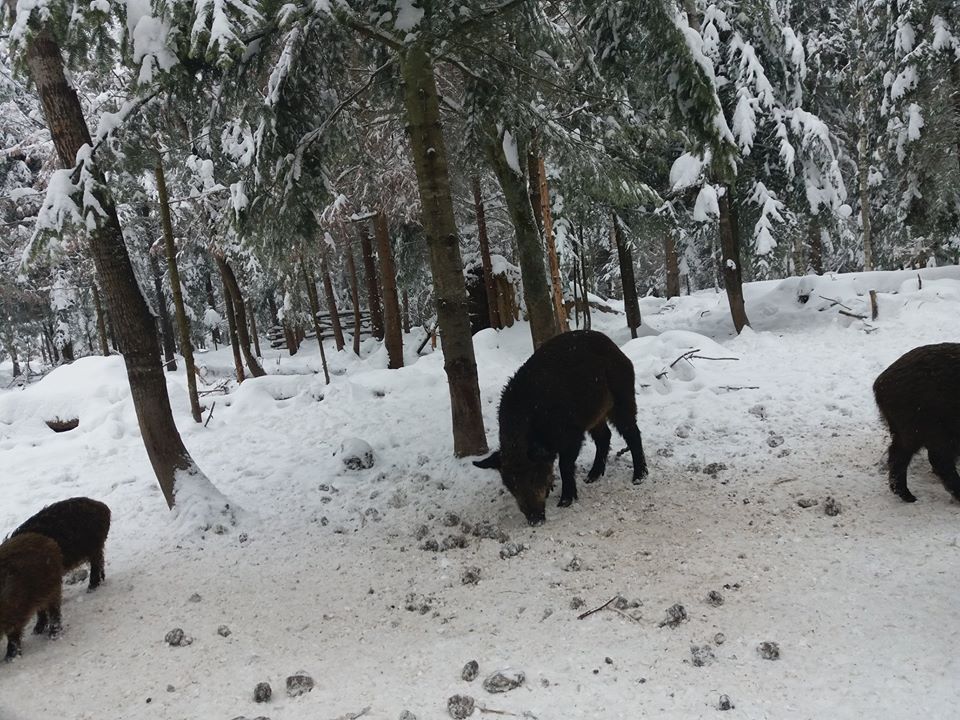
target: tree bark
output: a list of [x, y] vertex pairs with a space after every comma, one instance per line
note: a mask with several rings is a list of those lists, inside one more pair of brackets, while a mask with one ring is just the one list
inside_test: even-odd
[[296, 334], [288, 321], [285, 318], [282, 322], [282, 327], [287, 348], [290, 356], [295, 355], [299, 349], [299, 343]]
[[874, 254], [872, 238], [872, 225], [870, 211], [869, 178], [869, 126], [867, 119], [870, 109], [868, 105], [868, 87], [864, 13], [863, 2], [856, 2], [856, 26], [859, 42], [857, 55], [858, 95], [858, 134], [857, 153], [858, 187], [865, 271], [872, 271], [874, 267]]
[[815, 216], [810, 219], [808, 230], [808, 241], [810, 261], [811, 268], [816, 275], [823, 275], [823, 247], [821, 233], [821, 228], [818, 218]]
[[330, 376], [323, 345], [322, 332], [319, 321], [319, 314], [320, 310], [316, 288], [316, 280], [312, 272], [307, 269], [306, 264], [301, 260], [301, 269], [309, 304], [320, 355], [322, 367], [325, 378], [325, 384], [330, 385]]
[[338, 309], [326, 257], [326, 250], [324, 249], [321, 259], [321, 269], [327, 309], [330, 316], [332, 329], [337, 351], [342, 351], [345, 345], [344, 337]]
[[735, 330], [739, 334], [745, 326], [750, 324], [746, 314], [743, 294], [739, 234], [735, 206], [730, 185], [723, 185], [718, 199], [719, 211], [719, 230], [721, 245], [721, 269]]
[[[209, 483], [196, 466], [183, 444], [174, 422], [153, 328], [153, 320], [139, 287], [127, 252], [112, 196], [98, 167], [88, 158], [85, 168], [95, 182], [92, 193], [103, 212], [90, 223], [88, 218], [88, 240], [100, 282], [125, 361], [132, 398], [147, 453], [168, 506], [173, 508], [179, 486], [184, 483]], [[53, 141], [62, 165], [69, 168], [74, 166], [78, 151], [91, 140], [76, 92], [71, 88], [65, 77], [60, 49], [49, 29], [44, 26], [33, 35], [26, 47], [27, 68], [41, 98]], [[13, 17], [16, 10], [12, 0], [8, 0]]]
[[503, 149], [503, 135], [487, 147], [488, 158], [502, 188], [510, 217], [515, 230], [524, 295], [535, 349], [558, 332], [551, 298], [546, 276], [543, 250], [537, 223], [526, 184], [522, 175], [511, 168]]
[[403, 331], [408, 334], [410, 331], [409, 299], [407, 289], [403, 289]]
[[[209, 271], [205, 275], [205, 286], [208, 308], [214, 310], [218, 315], [213, 286]], [[219, 327], [215, 325], [211, 328], [211, 337], [214, 345], [214, 349], [218, 350], [218, 345], [222, 342]]]
[[237, 322], [232, 297], [223, 278], [221, 269], [221, 277], [225, 308], [225, 313], [227, 317], [229, 339], [234, 360], [237, 382], [242, 383], [245, 379], [245, 373], [240, 348], [240, 344], [237, 331]]
[[250, 333], [253, 343], [255, 354], [257, 358], [262, 358], [263, 356], [260, 346], [255, 315], [256, 313], [256, 309], [252, 300], [247, 301], [250, 326]]
[[558, 332], [570, 331], [563, 302], [563, 289], [558, 257], [554, 238], [548, 188], [543, 157], [538, 157], [539, 196], [543, 231], [546, 244], [548, 263], [550, 270], [553, 306]]
[[669, 229], [664, 229], [664, 242], [666, 277], [666, 296], [668, 299], [672, 297], [679, 297], [680, 293], [680, 282], [679, 259], [676, 246], [676, 241], [673, 232]]
[[450, 396], [454, 446], [454, 454], [459, 457], [487, 452], [476, 363], [469, 321], [467, 297], [451, 192], [446, 150], [440, 122], [439, 101], [432, 62], [426, 48], [415, 43], [402, 52], [400, 68], [404, 86], [404, 100], [410, 141], [421, 199], [423, 224], [429, 247], [439, 328], [442, 334], [442, 349]]
[[360, 352], [360, 342], [361, 316], [359, 304], [359, 291], [358, 276], [352, 250], [348, 244], [346, 251], [346, 257], [348, 273], [350, 277], [353, 308], [353, 319], [354, 323], [353, 334], [353, 351], [359, 358]]
[[483, 204], [479, 177], [473, 176], [472, 185], [480, 251], [488, 309], [490, 326], [495, 329], [502, 329], [496, 294], [496, 285], [493, 274], [485, 216], [485, 210]]
[[358, 224], [358, 231], [360, 240], [364, 272], [366, 281], [372, 334], [378, 340], [384, 340], [384, 320], [381, 302], [381, 297], [376, 264], [373, 254], [372, 245], [367, 220]]
[[384, 338], [388, 354], [388, 369], [398, 369], [404, 366], [400, 309], [396, 283], [396, 270], [390, 241], [389, 228], [385, 213], [381, 210], [377, 215], [374, 222], [382, 282]]
[[615, 211], [611, 213], [614, 231], [614, 235], [620, 270], [623, 297], [627, 323], [632, 338], [638, 337], [637, 329], [641, 324], [641, 318], [636, 286], [632, 253], [631, 249], [624, 236], [620, 220]]
[[166, 371], [171, 372], [178, 370], [175, 355], [175, 346], [173, 329], [163, 290], [162, 273], [151, 243], [148, 246], [148, 256], [154, 283], [154, 288], [157, 301], [157, 309], [160, 332], [161, 344], [164, 356], [164, 367]]
[[588, 294], [587, 270], [586, 261], [586, 249], [582, 221], [578, 228], [578, 246], [580, 260], [582, 291], [584, 314], [584, 329], [592, 329], [592, 317]]
[[167, 188], [162, 162], [158, 159], [155, 169], [155, 177], [157, 185], [166, 260], [180, 339], [181, 353], [184, 360], [191, 414], [195, 422], [202, 423], [202, 417], [196, 382], [196, 369], [188, 317], [186, 312], [177, 260]]
[[544, 220], [542, 212], [540, 181], [541, 167], [539, 161], [539, 144], [536, 131], [532, 131], [526, 154], [528, 190], [529, 199], [537, 227], [538, 233], [543, 234], [544, 228]]
[[108, 341], [105, 318], [99, 290], [95, 282], [92, 287], [92, 291], [96, 316], [99, 344], [102, 356], [110, 356], [110, 351]]
[[244, 299], [235, 275], [229, 263], [221, 256], [215, 254], [214, 259], [218, 266], [226, 289], [232, 301], [232, 307], [235, 318], [235, 330], [240, 342], [240, 350], [252, 377], [261, 377], [267, 375], [251, 351], [251, 345], [248, 330]]

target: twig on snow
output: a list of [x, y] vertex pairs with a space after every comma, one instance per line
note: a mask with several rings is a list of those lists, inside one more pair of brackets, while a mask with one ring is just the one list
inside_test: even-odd
[[612, 598], [602, 605], [594, 609], [586, 611], [578, 616], [578, 620], [582, 620], [589, 616], [606, 608], [617, 599], [618, 595], [612, 596]]
[[857, 319], [866, 320], [868, 316], [864, 315], [846, 311], [841, 309], [842, 310], [837, 310], [839, 314]]
[[718, 361], [725, 360], [739, 360], [739, 358], [731, 357], [710, 357], [697, 355], [696, 353], [700, 352], [699, 348], [685, 352], [671, 363], [669, 367], [673, 368], [676, 364], [682, 360], [701, 359]]
[[338, 717], [334, 720], [356, 720], [361, 717], [368, 714], [371, 709], [371, 706], [368, 706], [356, 713], [347, 713]]
[[755, 389], [759, 389], [759, 386], [730, 386], [724, 385], [726, 386], [719, 386], [718, 389], [730, 391], [734, 391]]
[[216, 401], [214, 401], [211, 406], [207, 419], [204, 424], [205, 429], [207, 427], [212, 417], [213, 413], [216, 403]]
[[831, 307], [834, 305], [838, 305], [850, 311], [853, 309], [838, 300], [820, 295], [817, 296], [831, 303]]

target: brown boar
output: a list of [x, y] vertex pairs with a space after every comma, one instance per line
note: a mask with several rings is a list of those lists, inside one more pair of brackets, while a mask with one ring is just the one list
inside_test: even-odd
[[906, 477], [908, 466], [915, 453], [922, 448], [926, 448], [932, 469], [952, 495], [960, 502], [960, 477], [957, 472], [956, 462], [960, 448], [960, 344], [944, 343], [918, 347], [904, 354], [878, 376], [873, 386], [876, 402], [892, 436], [888, 454], [889, 482], [891, 490], [906, 502], [915, 502], [916, 498], [908, 489]]
[[641, 435], [636, 423], [635, 376], [633, 365], [615, 343], [602, 333], [582, 330], [562, 333], [540, 346], [508, 382], [502, 394], [498, 415], [500, 448], [490, 456], [473, 464], [480, 468], [499, 468], [504, 483], [531, 525], [537, 525], [545, 521], [545, 501], [552, 487], [553, 464], [558, 455], [561, 484], [559, 507], [567, 507], [578, 497], [574, 466], [587, 431], [596, 443], [596, 455], [586, 481], [590, 484], [604, 474], [611, 436], [608, 421], [614, 426], [628, 444], [633, 460], [633, 483], [638, 484], [647, 473]]
[[104, 546], [110, 528], [111, 512], [105, 503], [83, 497], [76, 497], [54, 503], [42, 509], [13, 532], [10, 537], [29, 532], [44, 535], [54, 540], [61, 550], [64, 572], [68, 572], [85, 563], [90, 562], [89, 591], [96, 589], [105, 577], [104, 566]]
[[60, 604], [61, 600], [62, 557], [59, 548], [52, 539], [36, 533], [24, 533], [0, 543], [0, 634], [5, 634], [7, 638], [6, 660], [10, 661], [21, 654], [22, 634], [24, 628], [36, 612], [38, 619], [34, 632], [40, 634], [46, 631], [55, 638], [61, 630]]

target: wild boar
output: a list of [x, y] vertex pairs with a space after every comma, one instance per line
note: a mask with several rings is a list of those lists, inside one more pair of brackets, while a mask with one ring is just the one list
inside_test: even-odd
[[36, 612], [38, 619], [34, 632], [38, 634], [47, 631], [54, 638], [61, 630], [60, 604], [63, 572], [61, 554], [58, 546], [52, 539], [35, 533], [24, 533], [0, 543], [0, 632], [8, 637], [5, 659], [9, 661], [20, 655], [23, 629]]

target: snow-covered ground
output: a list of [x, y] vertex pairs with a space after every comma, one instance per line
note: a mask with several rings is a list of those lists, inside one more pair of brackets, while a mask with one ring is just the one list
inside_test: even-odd
[[[594, 313], [594, 327], [609, 333], [637, 365], [638, 405], [651, 476], [639, 487], [631, 486], [629, 454], [611, 461], [606, 477], [594, 485], [581, 484], [594, 449], [588, 440], [580, 457], [580, 501], [567, 510], [548, 505], [546, 525], [530, 529], [495, 474], [452, 457], [449, 409], [440, 353], [388, 372], [384, 351], [368, 344], [364, 361], [328, 350], [336, 375], [325, 388], [313, 343], [292, 359], [277, 350], [266, 353], [267, 377], [203, 397], [213, 414], [207, 428], [191, 423], [182, 373], [168, 377], [178, 425], [193, 456], [217, 486], [243, 508], [241, 524], [225, 534], [185, 535], [171, 521], [142, 448], [120, 358], [84, 358], [25, 389], [0, 390], [0, 536], [52, 501], [81, 494], [104, 500], [113, 510], [105, 586], [89, 595], [81, 584], [66, 586], [62, 639], [27, 638], [22, 659], [0, 668], [1, 720], [138, 718], [205, 719], [264, 716], [277, 720], [354, 717], [395, 720], [407, 709], [423, 720], [446, 718], [448, 696], [470, 694], [481, 708], [535, 718], [703, 718], [716, 716], [720, 694], [730, 696], [733, 718], [953, 718], [959, 702], [960, 511], [919, 455], [908, 476], [919, 503], [906, 505], [888, 491], [883, 463], [886, 437], [872, 399], [871, 382], [882, 369], [912, 346], [959, 339], [960, 267], [914, 272], [793, 279], [747, 286], [747, 309], [754, 328], [734, 338], [724, 296], [708, 292], [666, 301], [649, 297], [641, 304], [647, 335], [629, 342], [621, 315]], [[488, 439], [496, 445], [496, 407], [502, 385], [531, 351], [528, 328], [520, 326], [475, 336]], [[420, 547], [464, 532], [450, 515], [473, 525], [487, 520], [527, 549], [503, 560], [501, 540], [466, 535], [466, 546], [433, 552]], [[347, 471], [334, 453], [351, 437], [370, 443], [377, 461], [370, 470]], [[481, 679], [506, 666], [526, 673], [523, 687], [496, 696], [481, 688]], [[230, 375], [230, 354], [222, 350], [200, 356], [212, 388]], [[283, 680], [302, 669], [317, 681], [312, 692], [291, 700]], [[837, 313], [869, 314], [867, 289], [879, 289], [879, 319], [871, 323]], [[578, 616], [620, 594], [640, 606]], [[79, 429], [54, 435], [43, 420], [79, 416]], [[674, 628], [659, 625], [675, 602], [683, 605], [689, 618]], [[187, 647], [169, 647], [163, 636], [177, 626], [194, 639]], [[266, 706], [252, 702], [255, 684], [270, 682], [275, 696]], [[780, 644], [780, 660], [762, 660], [756, 647], [765, 640]], [[468, 684], [459, 675], [469, 659], [480, 663], [480, 679]], [[695, 666], [690, 647], [710, 644], [705, 666]], [[691, 349], [717, 360], [673, 361]], [[479, 584], [460, 582], [468, 567], [480, 568]], [[828, 495], [840, 503], [840, 515], [824, 513]], [[722, 594], [722, 606], [707, 602], [709, 590]]]

